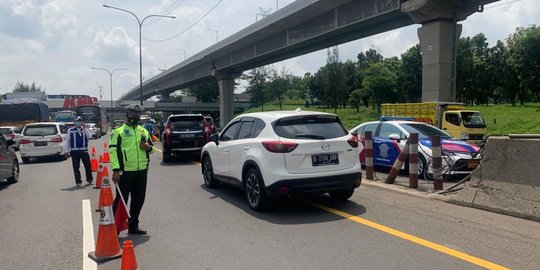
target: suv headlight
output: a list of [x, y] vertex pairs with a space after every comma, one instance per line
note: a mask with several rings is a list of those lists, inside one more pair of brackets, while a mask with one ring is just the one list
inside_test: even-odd
[[459, 137], [463, 140], [469, 140], [469, 134], [465, 133], [461, 133], [461, 137]]

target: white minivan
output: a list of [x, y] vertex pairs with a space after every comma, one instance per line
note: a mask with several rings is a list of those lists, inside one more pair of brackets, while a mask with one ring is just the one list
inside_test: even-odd
[[21, 138], [19, 142], [19, 151], [23, 162], [25, 163], [29, 162], [31, 158], [48, 157], [58, 157], [64, 159], [66, 159], [65, 153], [66, 149], [65, 141], [68, 128], [60, 123], [50, 122], [42, 122], [40, 123], [36, 123], [28, 124], [24, 127]]

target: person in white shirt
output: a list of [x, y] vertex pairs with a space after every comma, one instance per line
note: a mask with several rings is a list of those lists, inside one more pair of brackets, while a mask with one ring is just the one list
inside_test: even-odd
[[81, 159], [85, 168], [86, 176], [86, 180], [90, 186], [93, 180], [90, 157], [88, 151], [88, 143], [90, 138], [92, 137], [88, 129], [84, 127], [82, 117], [78, 116], [75, 120], [75, 126], [69, 129], [66, 137], [66, 141], [67, 153], [71, 156], [73, 169], [75, 180], [77, 187], [80, 187], [82, 182], [81, 177], [80, 166]]

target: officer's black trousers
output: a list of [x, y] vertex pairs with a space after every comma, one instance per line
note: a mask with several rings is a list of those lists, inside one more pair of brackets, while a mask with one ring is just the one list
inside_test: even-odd
[[91, 168], [91, 163], [89, 153], [85, 151], [71, 151], [70, 154], [71, 157], [73, 170], [75, 178], [76, 184], [78, 184], [82, 183], [80, 169], [80, 165], [81, 159], [85, 168], [86, 176], [86, 181], [90, 183], [94, 180], [93, 179]]
[[[137, 229], [139, 222], [139, 216], [140, 212], [145, 200], [146, 189], [147, 183], [147, 170], [142, 170], [138, 171], [126, 171], [122, 174], [119, 182], [118, 183], [120, 189], [123, 197], [127, 204], [130, 193], [131, 195], [131, 202], [129, 208], [130, 217], [128, 221], [129, 229]], [[116, 211], [120, 198], [121, 197], [117, 194], [112, 208]]]

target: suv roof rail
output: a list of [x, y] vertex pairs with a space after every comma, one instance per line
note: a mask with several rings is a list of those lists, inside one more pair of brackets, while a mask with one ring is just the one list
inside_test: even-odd
[[380, 121], [391, 121], [395, 120], [410, 121], [415, 121], [415, 119], [414, 117], [410, 117], [392, 116], [381, 116], [380, 119]]

